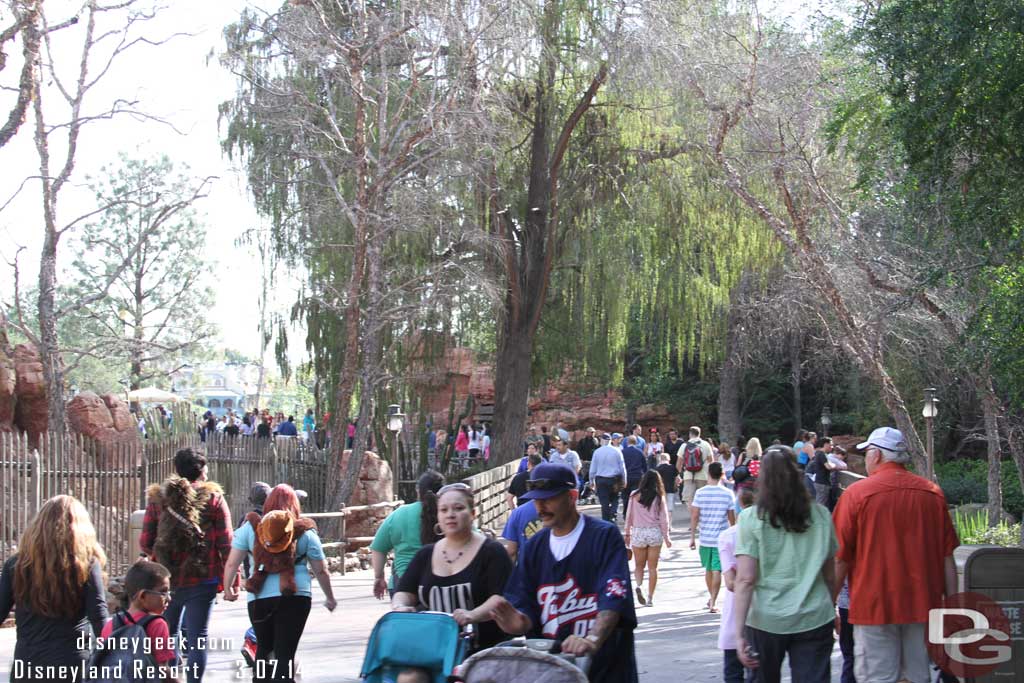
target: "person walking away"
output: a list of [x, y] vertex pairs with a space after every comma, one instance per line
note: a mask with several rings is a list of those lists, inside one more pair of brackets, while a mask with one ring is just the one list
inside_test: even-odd
[[541, 426], [541, 438], [543, 443], [542, 448], [542, 455], [545, 459], [548, 457], [552, 449], [552, 445], [551, 436], [549, 435], [547, 426]]
[[290, 415], [286, 419], [278, 425], [277, 434], [279, 436], [284, 436], [293, 437], [298, 436], [298, 431], [294, 421], [294, 416]]
[[697, 491], [708, 483], [708, 466], [713, 460], [713, 452], [710, 444], [701, 438], [701, 429], [697, 426], [692, 426], [689, 431], [689, 440], [681, 447], [677, 461], [683, 480], [683, 501], [689, 506], [692, 502]]
[[762, 453], [762, 446], [758, 437], [752, 437], [747, 443], [745, 450], [746, 457], [744, 463], [751, 478], [755, 484], [759, 475], [760, 467], [760, 460]]
[[[108, 615], [104, 583], [105, 553], [97, 541], [95, 529], [84, 506], [72, 496], [60, 495], [47, 500], [21, 534], [17, 553], [8, 558], [0, 573], [0, 623], [6, 620], [13, 608], [16, 620], [14, 654], [10, 678], [11, 682], [32, 681], [55, 682], [72, 680], [72, 672], [79, 673], [90, 653], [84, 645], [101, 632]], [[53, 667], [53, 676], [35, 677], [27, 667], [41, 666]]]
[[[168, 626], [162, 615], [171, 599], [170, 572], [160, 564], [141, 559], [128, 569], [124, 579], [123, 611], [116, 614], [103, 628], [101, 638], [107, 639], [124, 625], [137, 624], [144, 629], [146, 642], [132, 644], [136, 654], [149, 654], [154, 665], [161, 668], [163, 675], [159, 678], [166, 683], [177, 683], [181, 667], [173, 665], [176, 655], [172, 647]], [[98, 649], [90, 665], [103, 667], [105, 650]]]
[[[661, 475], [652, 469], [643, 475], [636, 491], [631, 494], [631, 500], [625, 519], [625, 546], [631, 548], [634, 556], [636, 585], [635, 589], [637, 600], [641, 605], [653, 606], [653, 600], [658, 578], [658, 565], [662, 545], [671, 548], [670, 529], [670, 521]], [[648, 574], [648, 593], [646, 601], [641, 589], [646, 567]]]
[[520, 560], [492, 612], [497, 625], [507, 634], [562, 639], [562, 652], [579, 656], [592, 656], [588, 677], [594, 683], [638, 683], [633, 635], [637, 624], [630, 584], [630, 574], [622, 535], [614, 524], [578, 513], [576, 502], [579, 495], [572, 472], [563, 465], [544, 463], [533, 469], [528, 497], [532, 499], [544, 526], [521, 550]]
[[671, 529], [672, 512], [674, 511], [674, 507], [676, 496], [677, 485], [681, 483], [681, 479], [675, 467], [669, 463], [669, 456], [666, 452], [659, 453], [659, 463], [655, 469], [662, 479], [669, 516], [670, 528]]
[[636, 490], [641, 479], [647, 470], [647, 460], [637, 441], [637, 437], [631, 434], [626, 439], [626, 447], [621, 451], [626, 470], [626, 484], [621, 493], [623, 517], [626, 516], [632, 492]]
[[527, 491], [527, 485], [529, 480], [530, 472], [534, 467], [542, 462], [542, 457], [531, 450], [527, 458], [527, 469], [514, 475], [506, 491], [506, 502], [511, 511], [522, 505], [525, 501], [523, 497]]
[[621, 451], [611, 445], [611, 436], [604, 432], [600, 438], [601, 446], [594, 452], [588, 476], [600, 503], [603, 521], [614, 522], [616, 518], [617, 498], [616, 494], [618, 488], [625, 485], [627, 473]]
[[802, 475], [792, 450], [784, 446], [773, 446], [763, 454], [756, 505], [741, 512], [735, 552], [737, 561], [734, 601], [737, 656], [745, 667], [758, 669], [756, 680], [771, 683], [780, 682], [782, 662], [788, 655], [792, 679], [801, 683], [825, 683], [829, 681], [835, 610], [832, 599], [835, 577], [834, 555], [837, 547], [836, 535], [827, 509], [813, 502], [801, 481]]
[[253, 570], [246, 582], [248, 614], [256, 636], [257, 645], [253, 682], [269, 680], [294, 681], [296, 673], [294, 659], [311, 608], [312, 594], [310, 565], [325, 596], [324, 607], [332, 613], [336, 605], [321, 543], [312, 520], [302, 517], [299, 500], [291, 486], [279, 483], [265, 501], [263, 518], [257, 524], [251, 519], [239, 528], [233, 539], [230, 553], [224, 571], [224, 600], [236, 601], [240, 591], [230, 580], [236, 576], [243, 557], [248, 553], [251, 557]]
[[173, 597], [165, 615], [172, 638], [178, 640], [183, 630], [188, 638], [179, 641], [188, 660], [186, 675], [188, 683], [202, 681], [207, 659], [206, 645], [209, 619], [217, 595], [223, 588], [224, 567], [231, 549], [232, 532], [230, 511], [219, 485], [207, 480], [207, 461], [204, 454], [190, 448], [178, 450], [174, 459], [175, 473], [161, 484], [151, 485], [147, 490], [147, 502], [140, 539], [140, 548], [147, 558], [164, 566], [170, 571]]
[[474, 424], [469, 432], [469, 437], [468, 450], [470, 461], [473, 463], [477, 462], [481, 455], [481, 440], [482, 434], [479, 425]]
[[[439, 537], [434, 531], [437, 515], [437, 493], [446, 482], [442, 474], [428, 469], [417, 480], [417, 501], [393, 510], [383, 521], [370, 545], [372, 567], [374, 574], [373, 595], [380, 601], [386, 595], [393, 596], [397, 584], [415, 555], [423, 545], [435, 542]], [[390, 583], [384, 579], [384, 572], [388, 553], [394, 551]]]
[[721, 565], [718, 550], [718, 538], [722, 531], [735, 523], [736, 517], [734, 509], [736, 500], [734, 493], [721, 484], [722, 470], [721, 463], [713, 462], [708, 467], [708, 484], [697, 491], [690, 507], [690, 550], [696, 549], [699, 529], [700, 559], [705, 571], [705, 579], [710, 597], [706, 607], [713, 613], [718, 612], [716, 604], [721, 585]]
[[451, 613], [458, 625], [479, 624], [471, 652], [489, 648], [507, 639], [493, 619], [492, 610], [499, 600], [513, 566], [503, 545], [474, 530], [475, 513], [473, 492], [467, 484], [459, 482], [442, 487], [438, 492], [437, 525], [434, 530], [443, 534], [443, 538], [420, 549], [399, 581], [391, 603], [394, 611], [415, 611], [421, 609]]
[[303, 425], [302, 432], [303, 438], [306, 443], [313, 443], [313, 436], [316, 425], [312, 409], [307, 409], [307, 410], [303, 419]]
[[944, 599], [957, 592], [957, 575], [953, 554], [959, 543], [943, 492], [936, 483], [908, 472], [906, 465], [910, 458], [902, 432], [885, 426], [874, 430], [866, 441], [856, 446], [864, 452], [868, 477], [850, 486], [839, 499], [833, 516], [840, 545], [835, 569], [838, 586], [849, 576], [850, 602], [848, 618], [854, 629], [854, 667], [857, 680], [865, 682], [905, 679], [913, 683], [924, 683], [929, 680], [929, 661], [925, 636], [930, 609], [941, 607]]
[[[736, 570], [735, 545], [738, 528], [735, 524], [720, 532], [718, 546], [723, 582], [725, 590], [722, 602], [721, 617], [718, 639], [718, 646], [723, 652], [723, 683], [744, 683], [745, 670], [738, 657], [736, 650], [734, 612], [733, 608]], [[754, 492], [746, 488], [737, 494], [737, 503], [741, 509], [750, 508], [754, 502]]]
[[462, 425], [459, 430], [455, 442], [454, 447], [460, 468], [465, 469], [467, 465], [467, 461], [469, 454], [470, 440], [469, 425]]

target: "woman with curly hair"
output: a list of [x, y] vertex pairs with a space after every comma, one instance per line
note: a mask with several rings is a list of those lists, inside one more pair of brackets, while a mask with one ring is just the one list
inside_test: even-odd
[[72, 496], [60, 495], [47, 500], [22, 535], [17, 553], [4, 564], [0, 578], [0, 622], [6, 619], [14, 606], [17, 637], [13, 659], [21, 665], [11, 668], [11, 681], [48, 679], [33, 675], [32, 666], [57, 667], [43, 671], [55, 673], [52, 680], [72, 680], [72, 670], [82, 667], [89, 654], [87, 646], [94, 635], [99, 635], [108, 616], [104, 583], [104, 569], [107, 557], [97, 540], [96, 531], [84, 506]]
[[[632, 549], [634, 556], [637, 601], [642, 605], [653, 605], [653, 598], [658, 579], [658, 566], [662, 545], [671, 548], [670, 531], [670, 522], [662, 477], [656, 470], [649, 470], [643, 476], [636, 490], [630, 496], [630, 501], [625, 520], [625, 544]], [[641, 588], [646, 568], [648, 575], [648, 594], [645, 601]]]

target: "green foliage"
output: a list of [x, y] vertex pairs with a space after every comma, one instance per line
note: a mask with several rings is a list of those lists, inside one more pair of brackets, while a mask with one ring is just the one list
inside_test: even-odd
[[1016, 547], [1020, 545], [1021, 531], [1021, 523], [1012, 524], [1002, 521], [994, 526], [990, 527], [988, 510], [981, 510], [972, 515], [962, 514], [959, 510], [954, 513], [954, 524], [961, 543], [968, 545], [985, 545], [989, 544], [1010, 547]]
[[[987, 461], [978, 459], [959, 459], [957, 460], [937, 463], [936, 468], [937, 477], [949, 504], [988, 503], [987, 474]], [[1018, 519], [1024, 519], [1024, 490], [1021, 486], [1016, 466], [1012, 461], [1004, 461], [1001, 465], [1001, 483], [1004, 510]]]

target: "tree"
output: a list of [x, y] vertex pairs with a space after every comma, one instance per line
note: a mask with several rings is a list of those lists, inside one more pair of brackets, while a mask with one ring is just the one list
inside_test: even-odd
[[[39, 262], [38, 295], [36, 308], [38, 332], [24, 325], [25, 317], [21, 312], [11, 321], [39, 348], [47, 390], [49, 427], [60, 432], [65, 428], [65, 376], [59, 340], [59, 320], [102, 297], [97, 291], [94, 299], [73, 301], [58, 306], [58, 248], [62, 238], [86, 220], [112, 207], [101, 206], [69, 220], [62, 218], [60, 199], [74, 172], [81, 135], [89, 123], [111, 119], [125, 114], [152, 119], [138, 109], [136, 101], [118, 98], [96, 107], [93, 102], [93, 92], [115, 63], [141, 44], [156, 46], [167, 41], [149, 39], [139, 35], [140, 27], [155, 16], [155, 11], [144, 9], [142, 0], [128, 0], [112, 5], [103, 5], [97, 0], [87, 0], [75, 16], [62, 22], [51, 23], [42, 2], [20, 2], [15, 16], [21, 16], [26, 44], [35, 40], [33, 33], [37, 20], [41, 35], [41, 46], [36, 53], [25, 52], [26, 61], [31, 62], [31, 83], [26, 90], [19, 87], [19, 98], [27, 91], [31, 101], [34, 123], [33, 138], [38, 159], [43, 239]], [[129, 264], [127, 258], [112, 271], [99, 289], [105, 290]], [[61, 42], [55, 46], [51, 35], [57, 28], [76, 27], [61, 36]], [[80, 41], [73, 61], [62, 57], [75, 39]], [[51, 95], [55, 104], [49, 104]]]
[[[34, 74], [37, 64], [43, 33], [41, 26], [41, 12], [42, 0], [9, 0], [6, 4], [11, 14], [11, 24], [0, 31], [0, 73], [7, 65], [7, 55], [4, 51], [4, 45], [20, 36], [22, 47], [22, 61], [17, 86], [12, 88], [16, 94], [14, 102], [0, 128], [0, 148], [12, 139], [26, 119], [29, 106], [36, 91], [36, 79]], [[0, 21], [7, 18], [0, 13]]]
[[922, 472], [927, 471], [924, 449], [902, 395], [886, 366], [882, 343], [885, 320], [876, 316], [866, 325], [864, 308], [853, 304], [828, 263], [827, 236], [841, 235], [850, 226], [850, 207], [841, 202], [843, 184], [850, 181], [849, 168], [825, 157], [828, 90], [827, 65], [821, 57], [820, 44], [802, 42], [783, 28], [770, 25], [752, 3], [731, 14], [717, 7], [689, 9], [683, 14], [675, 3], [653, 4], [646, 20], [657, 33], [653, 54], [661, 71], [668, 71], [688, 102], [701, 107], [707, 118], [706, 141], [683, 139], [678, 143], [712, 163], [721, 172], [721, 182], [767, 226], [830, 309], [840, 333], [836, 339], [880, 389], [883, 400], [906, 439], [916, 467]]
[[[225, 149], [244, 155], [258, 209], [271, 220], [273, 239], [283, 261], [302, 265], [311, 279], [294, 310], [306, 317], [311, 340], [330, 360], [320, 364], [333, 369], [332, 433], [344, 435], [353, 399], [358, 396], [358, 427], [347, 471], [329, 474], [329, 506], [345, 503], [354, 489], [370, 435], [375, 394], [389, 381], [384, 350], [397, 339], [408, 336], [459, 288], [467, 271], [463, 262], [475, 228], [459, 214], [456, 188], [444, 185], [444, 178], [466, 176], [464, 142], [455, 135], [479, 110], [472, 87], [481, 33], [490, 26], [465, 8], [431, 0], [405, 2], [401, 9], [359, 1], [310, 0], [261, 19], [249, 11], [227, 31], [228, 49], [223, 61], [239, 76], [238, 96], [221, 110], [230, 119]], [[346, 440], [337, 437], [331, 443], [339, 453]]]
[[129, 369], [129, 388], [134, 391], [154, 378], [176, 371], [179, 359], [191, 353], [214, 333], [206, 315], [214, 294], [202, 281], [209, 268], [206, 256], [205, 231], [195, 216], [195, 203], [205, 197], [210, 179], [194, 179], [185, 171], [178, 171], [166, 157], [153, 160], [138, 160], [122, 155], [116, 167], [105, 167], [93, 185], [97, 205], [110, 207], [85, 226], [76, 242], [74, 298], [88, 303], [67, 315], [63, 325], [77, 318], [90, 322], [94, 331], [87, 346], [62, 350], [68, 372], [83, 357], [101, 355], [104, 359], [126, 358]]

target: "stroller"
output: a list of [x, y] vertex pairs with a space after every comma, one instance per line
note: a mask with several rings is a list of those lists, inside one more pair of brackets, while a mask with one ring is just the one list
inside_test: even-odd
[[472, 629], [460, 633], [460, 628], [450, 614], [438, 612], [423, 612], [413, 613], [389, 612], [379, 619], [370, 636], [360, 675], [363, 683], [394, 683], [402, 670], [409, 668], [419, 668], [430, 672], [432, 683], [445, 683], [455, 667], [465, 659], [472, 636]]
[[459, 669], [457, 680], [463, 683], [509, 683], [523, 681], [534, 683], [588, 683], [587, 673], [590, 661], [588, 657], [578, 658], [560, 652], [560, 642], [548, 639], [512, 640], [470, 656]]

